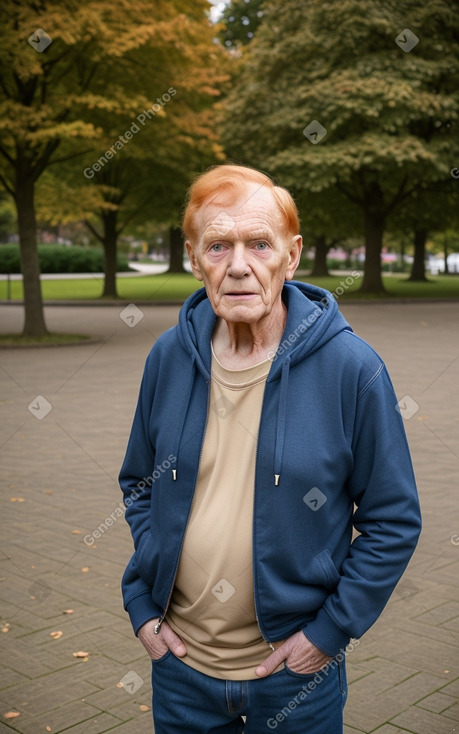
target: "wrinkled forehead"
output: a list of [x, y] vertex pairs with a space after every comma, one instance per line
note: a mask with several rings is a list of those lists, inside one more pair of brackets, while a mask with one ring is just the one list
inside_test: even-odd
[[222, 237], [236, 233], [240, 236], [246, 235], [250, 232], [256, 235], [263, 232], [277, 234], [282, 225], [282, 215], [272, 192], [268, 187], [256, 184], [248, 184], [242, 192], [237, 196], [227, 191], [217, 192], [214, 197], [203, 205], [197, 213], [196, 220], [198, 227], [200, 241], [213, 236]]

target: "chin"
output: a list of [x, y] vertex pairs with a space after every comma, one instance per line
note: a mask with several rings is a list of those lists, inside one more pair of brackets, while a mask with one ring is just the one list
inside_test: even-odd
[[219, 309], [216, 312], [218, 316], [228, 322], [237, 323], [255, 323], [261, 320], [266, 314], [265, 312], [261, 312], [261, 309], [257, 308], [251, 308], [238, 305], [230, 309], [225, 308], [223, 309]]

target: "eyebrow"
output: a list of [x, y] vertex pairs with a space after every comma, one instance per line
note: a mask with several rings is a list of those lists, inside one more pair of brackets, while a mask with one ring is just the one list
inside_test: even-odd
[[[272, 240], [275, 236], [273, 232], [269, 230], [265, 229], [258, 229], [260, 230], [249, 231], [249, 237], [245, 239], [251, 240], [268, 239]], [[231, 230], [223, 236], [219, 236], [217, 232], [213, 233], [208, 231], [203, 235], [202, 242], [205, 244], [214, 239], [223, 240], [227, 240], [226, 234], [230, 234]]]

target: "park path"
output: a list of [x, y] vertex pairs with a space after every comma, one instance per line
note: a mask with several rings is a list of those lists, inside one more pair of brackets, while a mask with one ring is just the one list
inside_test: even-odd
[[[132, 548], [127, 524], [115, 514], [121, 498], [116, 479], [124, 453], [145, 356], [162, 331], [176, 322], [178, 307], [143, 306], [133, 319], [120, 319], [123, 307], [52, 307], [45, 309], [51, 330], [91, 334], [100, 340], [88, 345], [53, 348], [0, 350], [0, 446], [2, 511], [0, 591], [0, 732], [98, 734], [114, 730], [120, 734], [152, 734], [150, 664], [122, 609], [119, 585], [122, 572]], [[346, 708], [346, 734], [411, 732], [415, 734], [451, 734], [459, 730], [459, 303], [427, 303], [344, 305], [342, 309], [355, 331], [372, 344], [388, 364], [404, 415], [423, 508], [424, 531], [413, 561], [379, 621], [348, 656], [349, 698]], [[22, 307], [10, 305], [0, 309], [0, 330], [6, 333], [21, 329]], [[114, 521], [91, 546], [89, 537], [112, 513]], [[5, 719], [6, 712], [20, 712], [20, 717]]]

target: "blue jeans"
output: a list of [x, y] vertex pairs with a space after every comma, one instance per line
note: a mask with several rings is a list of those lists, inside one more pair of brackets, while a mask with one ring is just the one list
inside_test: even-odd
[[295, 673], [286, 666], [280, 671], [265, 678], [246, 681], [221, 680], [201, 673], [190, 667], [168, 651], [163, 657], [153, 663], [152, 683], [153, 687], [153, 715], [156, 734], [243, 734], [267, 734], [272, 731], [281, 734], [343, 734], [343, 710], [347, 694], [347, 686], [344, 659], [344, 655], [339, 655], [329, 663], [327, 667], [318, 673], [306, 674]]

